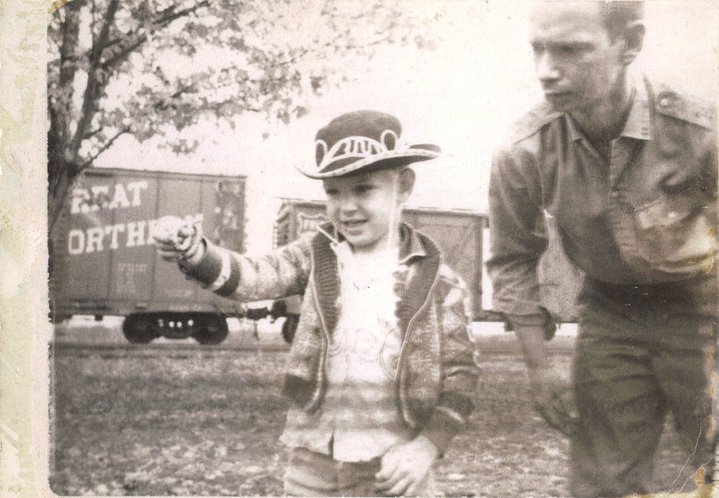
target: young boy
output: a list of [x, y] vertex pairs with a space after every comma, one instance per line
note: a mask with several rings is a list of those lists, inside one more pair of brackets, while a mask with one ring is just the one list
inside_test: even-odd
[[425, 236], [399, 221], [401, 205], [412, 192], [415, 176], [408, 164], [437, 157], [440, 149], [431, 145], [406, 146], [400, 142], [401, 125], [395, 117], [380, 112], [360, 111], [338, 116], [316, 134], [317, 170], [301, 172], [324, 182], [329, 220], [315, 235], [304, 237], [264, 257], [251, 258], [217, 247], [199, 234], [195, 228], [170, 217], [159, 221], [154, 237], [163, 259], [178, 262], [181, 269], [216, 293], [250, 302], [304, 293], [302, 313], [289, 354], [283, 391], [293, 402], [281, 441], [292, 450], [284, 482], [286, 494], [307, 496], [436, 495], [431, 468], [436, 458], [445, 452], [452, 437], [462, 429], [473, 407], [473, 396], [478, 374], [469, 334], [465, 288], [461, 280], [444, 264], [437, 246]]

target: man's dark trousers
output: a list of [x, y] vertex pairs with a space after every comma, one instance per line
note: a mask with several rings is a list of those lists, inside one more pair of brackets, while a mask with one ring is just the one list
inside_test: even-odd
[[580, 420], [580, 430], [572, 442], [570, 487], [573, 496], [618, 496], [655, 491], [653, 483], [654, 457], [667, 413], [672, 413], [677, 430], [689, 454], [688, 462], [695, 470], [704, 465], [708, 478], [713, 468], [713, 449], [717, 433], [712, 417], [712, 374], [717, 367], [717, 282], [715, 273], [708, 273], [683, 282], [644, 286], [614, 285], [587, 279], [579, 299], [581, 310], [574, 369], [576, 396]]

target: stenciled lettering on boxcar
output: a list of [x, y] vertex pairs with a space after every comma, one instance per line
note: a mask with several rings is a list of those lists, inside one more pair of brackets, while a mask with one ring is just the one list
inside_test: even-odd
[[144, 180], [124, 183], [117, 183], [113, 185], [97, 185], [89, 187], [79, 187], [74, 189], [71, 202], [70, 213], [74, 214], [96, 212], [102, 210], [113, 210], [119, 208], [139, 207], [142, 203], [142, 198], [141, 193], [148, 189], [148, 182]]
[[138, 288], [137, 282], [142, 280], [142, 275], [146, 274], [148, 270], [148, 263], [120, 263], [116, 266], [115, 279], [115, 290], [118, 295], [125, 295], [134, 296], [141, 293], [141, 289]]
[[[147, 197], [144, 193], [148, 190], [148, 181], [139, 180], [86, 187], [78, 187], [73, 190], [70, 205], [70, 217], [83, 221], [92, 226], [80, 228], [71, 228], [68, 233], [67, 242], [67, 249], [70, 256], [144, 246], [151, 243], [149, 235], [157, 220], [153, 219], [127, 220], [120, 223], [108, 224], [102, 215], [110, 211], [140, 208]], [[204, 222], [204, 215], [200, 213], [184, 216], [190, 222], [195, 224]]]
[[300, 212], [299, 211], [297, 216], [298, 222], [297, 235], [298, 237], [310, 232], [315, 232], [318, 226], [329, 220], [324, 214], [310, 215]]

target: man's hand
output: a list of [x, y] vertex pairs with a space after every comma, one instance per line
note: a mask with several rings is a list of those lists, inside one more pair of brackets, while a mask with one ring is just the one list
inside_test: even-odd
[[553, 365], [548, 356], [545, 345], [545, 325], [541, 324], [533, 325], [523, 325], [517, 322], [513, 327], [521, 345], [527, 366], [534, 408], [538, 411], [551, 427], [570, 437], [577, 432], [578, 420], [570, 376], [568, 372]]
[[153, 228], [151, 235], [153, 242], [158, 248], [158, 252], [163, 259], [169, 262], [176, 262], [185, 261], [197, 256], [198, 252], [202, 250], [202, 239], [200, 227], [176, 216], [166, 216], [157, 220], [156, 224]]
[[530, 368], [528, 370], [531, 392], [534, 407], [552, 428], [558, 430], [568, 437], [572, 437], [578, 431], [578, 419], [571, 381], [567, 372], [554, 365]]
[[377, 489], [386, 495], [395, 496], [406, 495], [411, 496], [415, 494], [418, 487], [426, 477], [438, 455], [438, 451], [434, 444], [425, 437], [420, 435], [410, 442], [393, 445], [382, 457], [380, 470], [375, 476]]

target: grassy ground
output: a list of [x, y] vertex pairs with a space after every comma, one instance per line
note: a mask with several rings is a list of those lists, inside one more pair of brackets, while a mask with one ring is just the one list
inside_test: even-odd
[[[54, 388], [53, 460], [51, 464], [51, 488], [60, 495], [280, 495], [285, 455], [278, 442], [288, 404], [279, 394], [283, 361], [282, 353], [260, 351], [242, 352], [203, 347], [176, 349], [171, 345], [151, 349], [139, 347], [128, 351], [63, 350], [61, 345], [53, 356]], [[455, 441], [452, 449], [437, 466], [440, 489], [448, 495], [525, 497], [567, 496], [567, 443], [560, 435], [548, 429], [530, 408], [524, 368], [516, 353], [504, 354], [485, 354], [482, 363], [482, 381], [477, 393], [477, 408], [468, 430]], [[683, 457], [675, 434], [668, 430], [663, 441], [657, 470], [663, 487], [677, 490], [688, 478], [681, 471]], [[64, 330], [57, 337], [69, 338], [73, 331]], [[562, 355], [563, 361], [569, 364], [569, 355]]]

